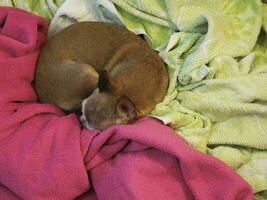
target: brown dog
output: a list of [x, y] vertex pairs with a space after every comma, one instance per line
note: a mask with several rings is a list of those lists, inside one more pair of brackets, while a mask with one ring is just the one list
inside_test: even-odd
[[[169, 80], [166, 67], [158, 55], [139, 37], [125, 28], [114, 24], [99, 22], [81, 22], [70, 26], [49, 39], [42, 51], [39, 58], [36, 71], [35, 84], [36, 90], [39, 97], [42, 102], [51, 103], [56, 105], [67, 112], [72, 112], [81, 109], [82, 100], [91, 95], [89, 99], [84, 103], [84, 113], [87, 121], [95, 128], [104, 129], [114, 124], [128, 123], [141, 116], [148, 114], [153, 110], [156, 104], [163, 100], [167, 90]], [[99, 93], [90, 94], [98, 87]]]

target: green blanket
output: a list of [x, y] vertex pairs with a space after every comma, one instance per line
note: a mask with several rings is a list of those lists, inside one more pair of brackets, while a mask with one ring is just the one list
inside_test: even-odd
[[[51, 34], [76, 21], [96, 20], [109, 21], [122, 24], [137, 34], [143, 34], [152, 47], [159, 52], [161, 56], [168, 65], [170, 80], [168, 94], [163, 102], [158, 105], [152, 114], [176, 129], [178, 134], [187, 140], [189, 144], [200, 151], [205, 152], [222, 160], [235, 170], [246, 180], [250, 183], [254, 190], [256, 199], [267, 199], [267, 6], [262, 4], [259, 0], [124, 0], [79, 0], [85, 9], [81, 12], [73, 14], [71, 10], [71, 0], [67, 0], [64, 4], [69, 4], [57, 13], [50, 26]], [[68, 16], [69, 20], [65, 22], [63, 16]]]
[[58, 8], [64, 1], [65, 0], [0, 0], [0, 6], [6, 6], [15, 7], [26, 10], [30, 12], [34, 13], [43, 17], [50, 21], [52, 19]]

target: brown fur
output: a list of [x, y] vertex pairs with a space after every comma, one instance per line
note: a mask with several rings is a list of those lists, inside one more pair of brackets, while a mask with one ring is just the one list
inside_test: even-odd
[[[36, 91], [41, 101], [54, 104], [66, 111], [71, 112], [81, 108], [82, 100], [89, 96], [99, 84], [101, 93], [94, 96], [87, 102], [85, 112], [86, 118], [97, 128], [104, 129], [111, 125], [118, 123], [129, 123], [133, 118], [148, 114], [153, 110], [156, 104], [160, 102], [166, 94], [168, 83], [168, 76], [166, 67], [158, 55], [140, 38], [125, 28], [117, 25], [100, 22], [82, 22], [70, 26], [49, 39], [42, 51], [38, 61], [35, 80]], [[124, 102], [120, 109], [128, 112], [121, 112], [117, 108], [120, 102]]]

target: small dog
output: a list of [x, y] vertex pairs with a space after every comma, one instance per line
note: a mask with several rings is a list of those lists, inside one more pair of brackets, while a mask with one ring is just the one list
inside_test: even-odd
[[[80, 120], [88, 127], [88, 123], [94, 128], [102, 130], [114, 124], [124, 124], [129, 123], [142, 116], [149, 114], [154, 108], [156, 104], [162, 101], [167, 91], [169, 80], [168, 73], [165, 65], [157, 54], [139, 37], [125, 28], [121, 26], [109, 23], [99, 22], [80, 22], [70, 26], [48, 39], [39, 57], [35, 77], [35, 86], [37, 94], [41, 102], [50, 103], [55, 104], [66, 112], [75, 112], [83, 109], [83, 115]], [[94, 92], [98, 87], [98, 92]]]

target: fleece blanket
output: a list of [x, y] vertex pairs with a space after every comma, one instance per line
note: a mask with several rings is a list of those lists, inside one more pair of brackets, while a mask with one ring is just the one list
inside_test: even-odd
[[50, 34], [54, 34], [63, 28], [76, 21], [85, 20], [98, 20], [121, 24], [137, 34], [142, 34], [154, 49], [158, 51], [168, 66], [171, 81], [168, 94], [163, 102], [158, 105], [152, 114], [171, 126], [193, 147], [201, 151], [221, 159], [235, 170], [252, 185], [256, 199], [267, 199], [267, 92], [267, 4], [262, 4], [260, 0], [169, 0], [164, 1], [158, 0], [79, 0], [79, 8], [84, 8], [80, 11], [74, 9], [74, 0], [66, 0], [53, 19], [49, 28]]
[[222, 162], [212, 157], [194, 150], [170, 128], [161, 123], [156, 119], [144, 118], [131, 125], [122, 125], [112, 127], [103, 132], [82, 130], [76, 114], [66, 115], [54, 105], [38, 103], [33, 85], [35, 68], [39, 52], [45, 42], [48, 24], [44, 19], [17, 9], [0, 7], [0, 162], [0, 193], [1, 199], [123, 199], [189, 199], [212, 200], [217, 199], [238, 200], [251, 200], [253, 196], [252, 189], [237, 173]]
[[0, 6], [5, 6], [14, 7], [18, 8], [23, 9], [41, 16], [45, 18], [50, 21], [53, 17], [59, 7], [64, 1], [65, 0], [0, 0]]

